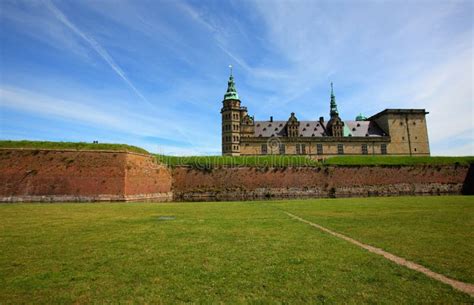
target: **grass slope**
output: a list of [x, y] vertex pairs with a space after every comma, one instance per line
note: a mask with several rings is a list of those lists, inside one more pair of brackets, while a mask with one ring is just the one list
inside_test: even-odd
[[454, 157], [410, 156], [335, 156], [337, 157], [332, 157], [325, 160], [324, 164], [329, 165], [357, 166], [364, 165], [374, 166], [383, 165], [449, 165], [453, 164], [464, 165], [468, 165], [474, 163], [474, 156]]
[[38, 141], [16, 141], [2, 140], [0, 143], [0, 148], [22, 148], [45, 149], [62, 149], [85, 150], [109, 150], [124, 151], [135, 152], [139, 153], [148, 154], [146, 150], [139, 147], [123, 144], [117, 144], [101, 143], [97, 144], [81, 142], [60, 142]]
[[[0, 204], [0, 303], [180, 303], [185, 302], [270, 303], [363, 303], [386, 304], [423, 303], [472, 303], [474, 299], [421, 274], [396, 265], [382, 258], [290, 218], [282, 212], [287, 210], [378, 246], [387, 246], [390, 251], [409, 256], [406, 247], [415, 249], [413, 256], [446, 273], [469, 280], [473, 265], [463, 258], [466, 252], [472, 252], [472, 219], [474, 204], [473, 197], [429, 197], [420, 202], [418, 197], [405, 197], [398, 204], [394, 198], [381, 198], [225, 203], [185, 203], [161, 204], [139, 203], [83, 204]], [[160, 216], [175, 216], [176, 220], [160, 221]], [[389, 238], [375, 231], [379, 230], [394, 236]], [[432, 261], [430, 257], [436, 256], [437, 251], [440, 261]]]
[[293, 155], [240, 156], [193, 156], [183, 157], [160, 155], [155, 155], [157, 160], [172, 167], [181, 166], [189, 166], [197, 168], [209, 168], [223, 166], [239, 166], [262, 167], [296, 167], [300, 166], [309, 167], [318, 167], [327, 165], [336, 166], [398, 166], [421, 165], [466, 165], [474, 163], [474, 157], [421, 157], [399, 156], [337, 156], [326, 159], [320, 162], [311, 159], [307, 156]]
[[210, 168], [222, 166], [239, 166], [262, 167], [277, 167], [300, 166], [321, 166], [322, 164], [305, 156], [283, 156], [277, 155], [255, 156], [192, 156], [184, 157], [160, 155], [156, 155], [157, 160], [172, 167], [181, 166], [189, 166], [199, 168]]

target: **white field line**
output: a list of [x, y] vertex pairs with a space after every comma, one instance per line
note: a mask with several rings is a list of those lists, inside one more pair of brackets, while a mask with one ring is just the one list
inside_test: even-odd
[[427, 268], [423, 266], [392, 254], [381, 249], [360, 242], [356, 240], [344, 235], [330, 230], [324, 227], [306, 220], [290, 213], [284, 212], [289, 216], [294, 219], [298, 220], [332, 235], [345, 240], [349, 242], [367, 250], [370, 252], [380, 255], [393, 262], [397, 264], [422, 273], [429, 277], [449, 285], [458, 290], [468, 294], [474, 297], [474, 285], [472, 284], [459, 281], [449, 278], [441, 274], [434, 272]]

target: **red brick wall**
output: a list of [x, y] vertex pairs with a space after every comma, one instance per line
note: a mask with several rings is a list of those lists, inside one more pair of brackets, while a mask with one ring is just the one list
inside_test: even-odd
[[[165, 168], [156, 164], [150, 156], [123, 152], [103, 151], [77, 151], [1, 149], [0, 154], [0, 197], [15, 197], [20, 200], [43, 200], [38, 196], [45, 196], [44, 201], [79, 200], [127, 200], [126, 196], [145, 195], [170, 192], [171, 186], [171, 179], [170, 172]], [[9, 201], [7, 198], [2, 201]]]
[[146, 158], [140, 155], [127, 154], [126, 158], [125, 177], [125, 195], [161, 193], [170, 192], [172, 182], [170, 170], [166, 167], [155, 162], [154, 158]]
[[173, 170], [173, 190], [175, 199], [180, 200], [214, 200], [231, 200], [266, 197], [277, 197], [281, 198], [294, 197], [362, 196], [371, 195], [420, 194], [455, 193], [460, 193], [467, 176], [469, 166], [414, 166], [392, 167], [341, 167], [262, 169], [264, 168], [225, 168], [209, 170], [201, 170], [181, 167]]
[[232, 200], [266, 198], [282, 198], [364, 196], [376, 195], [447, 194], [467, 193], [472, 186], [473, 175], [468, 166], [415, 166], [393, 167], [332, 167], [310, 168], [218, 168], [210, 170], [202, 170], [182, 167], [171, 170], [159, 164], [150, 156], [132, 153], [105, 151], [42, 150], [0, 149], [0, 201], [87, 201], [110, 200], [138, 200], [147, 199], [156, 201], [169, 200], [173, 197], [176, 200]]

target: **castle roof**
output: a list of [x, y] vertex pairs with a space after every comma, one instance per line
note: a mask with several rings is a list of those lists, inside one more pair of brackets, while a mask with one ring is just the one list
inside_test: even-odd
[[[347, 129], [343, 136], [364, 137], [380, 137], [384, 135], [383, 131], [379, 128], [375, 122], [369, 121], [344, 121], [345, 125]], [[286, 127], [287, 121], [255, 121], [255, 130], [254, 137], [282, 137], [286, 136]], [[324, 132], [327, 122], [311, 121], [299, 121], [299, 135], [303, 137], [322, 137], [327, 136]]]

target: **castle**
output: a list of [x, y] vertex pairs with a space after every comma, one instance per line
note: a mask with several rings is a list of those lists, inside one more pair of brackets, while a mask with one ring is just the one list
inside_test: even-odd
[[271, 116], [268, 121], [255, 121], [253, 116], [249, 115], [246, 107], [241, 106], [241, 102], [235, 86], [234, 79], [231, 71], [221, 111], [222, 119], [222, 154], [230, 156], [249, 155], [309, 155], [323, 158], [332, 155], [397, 155], [430, 156], [429, 144], [425, 116], [429, 113], [422, 109], [386, 109], [368, 118], [360, 114], [352, 121], [344, 121], [340, 118], [332, 85], [330, 99], [330, 119], [326, 122], [322, 116], [316, 121], [299, 121], [293, 112], [286, 121], [274, 120]]

